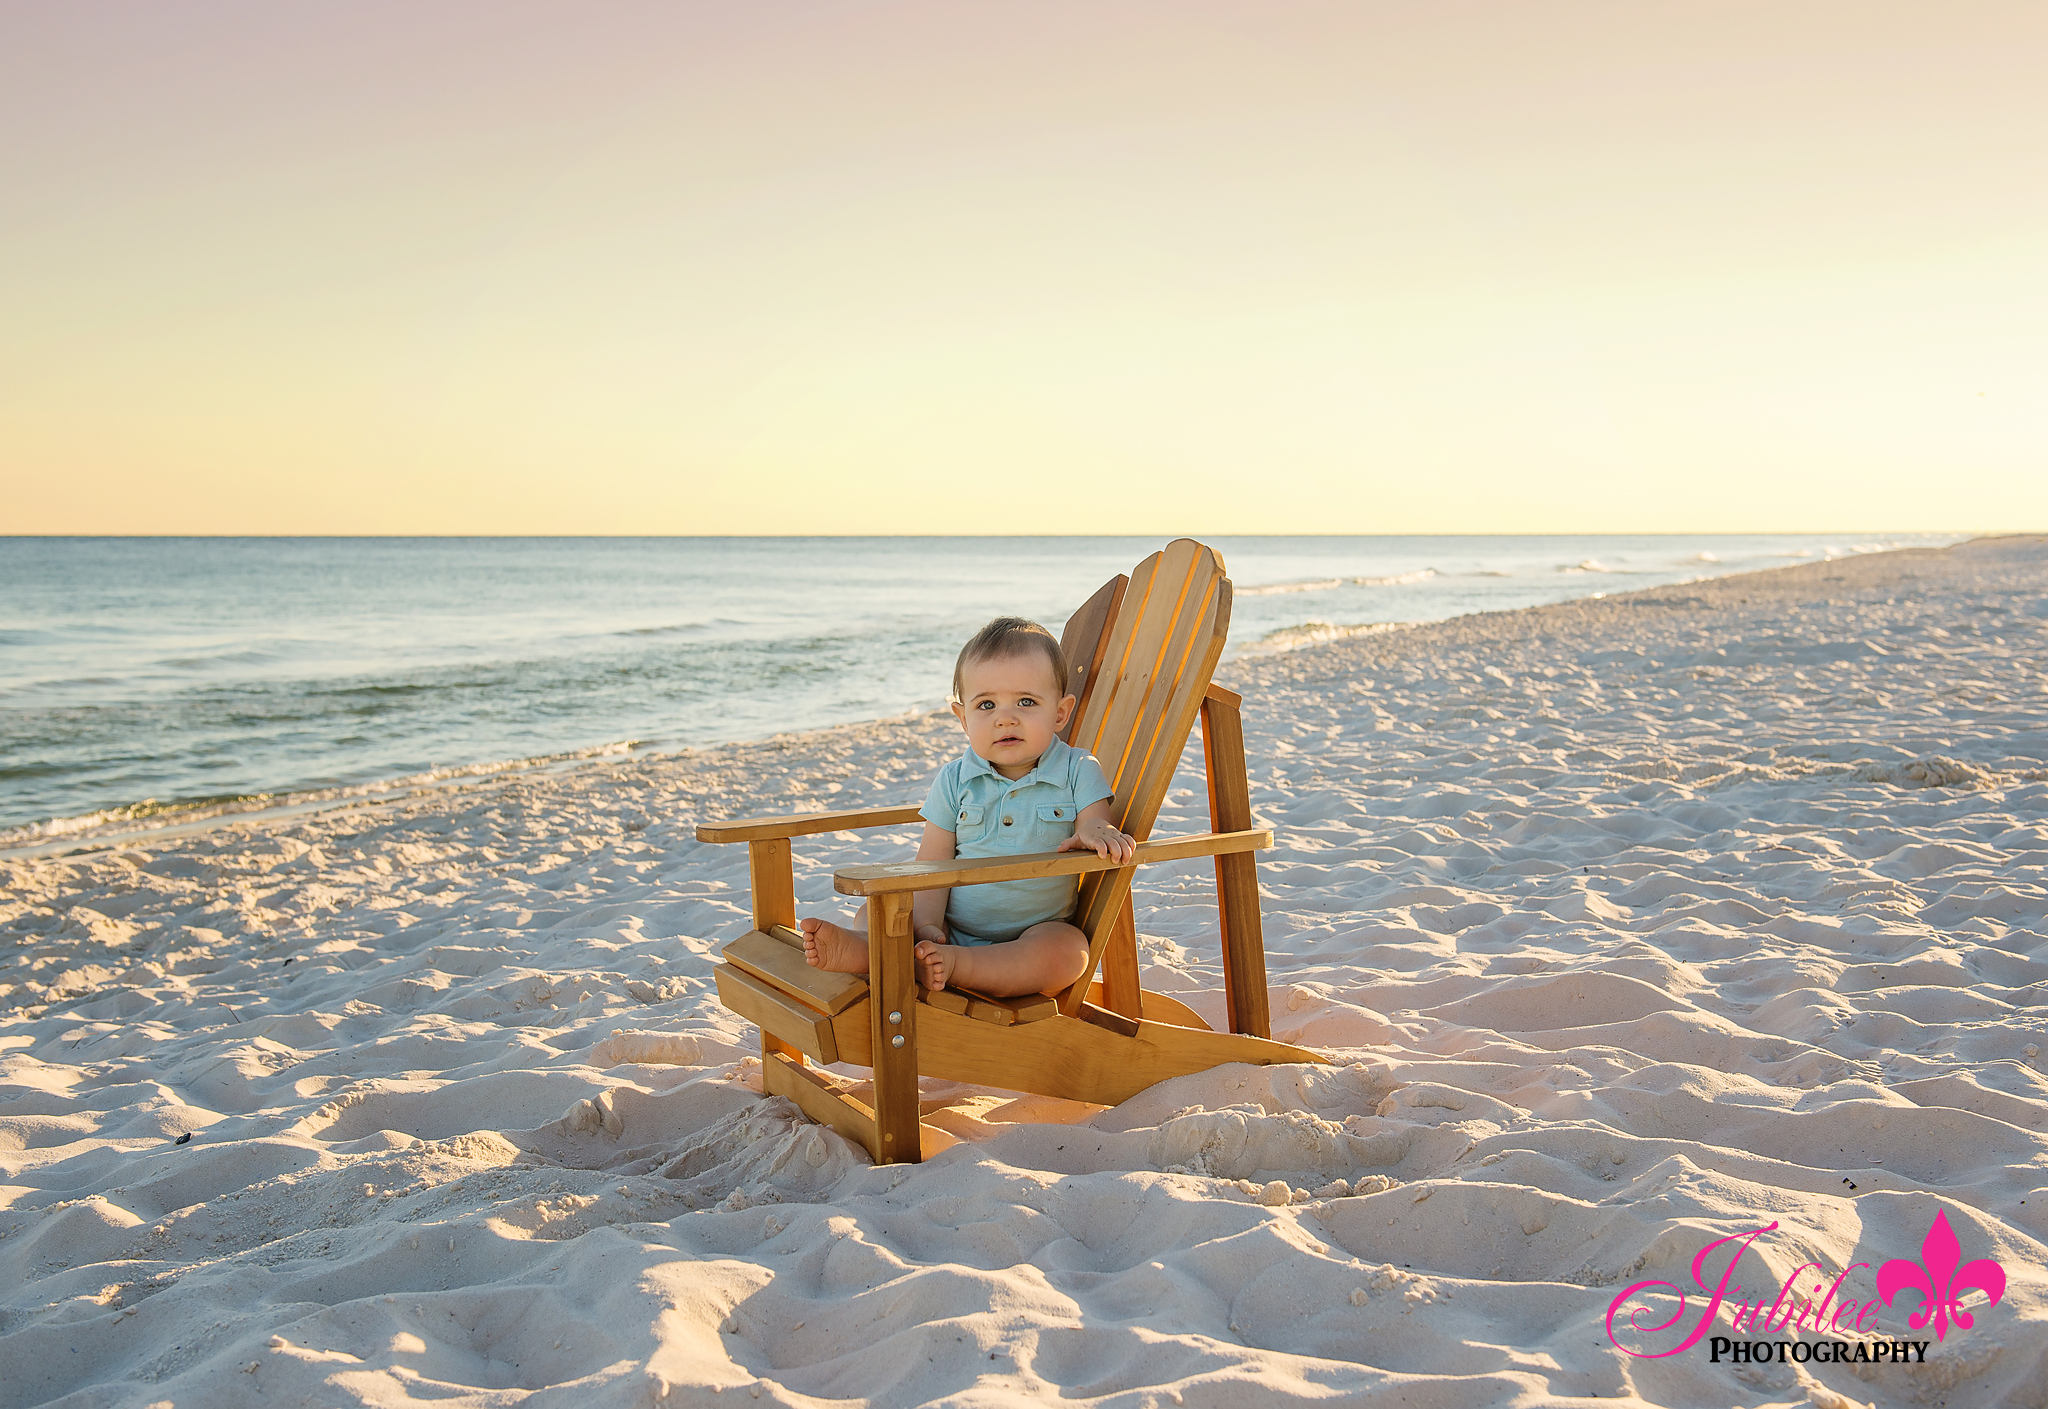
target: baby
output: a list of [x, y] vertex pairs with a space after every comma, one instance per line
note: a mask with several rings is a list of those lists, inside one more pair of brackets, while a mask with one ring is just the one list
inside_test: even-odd
[[[1112, 790], [1095, 758], [1058, 739], [1077, 702], [1064, 692], [1068, 669], [1059, 642], [1043, 627], [1017, 617], [1000, 617], [983, 628], [963, 648], [956, 663], [951, 707], [967, 735], [969, 749], [938, 772], [920, 814], [927, 821], [916, 859], [933, 861], [1087, 849], [1123, 864], [1132, 861], [1136, 842], [1110, 824]], [[1078, 978], [1087, 964], [1088, 938], [1071, 921], [1079, 879], [1070, 875], [917, 892], [911, 913], [923, 985], [933, 991], [954, 983], [996, 996], [1059, 992]], [[869, 966], [864, 907], [847, 927], [813, 917], [800, 921], [807, 963], [827, 971], [867, 973]]]

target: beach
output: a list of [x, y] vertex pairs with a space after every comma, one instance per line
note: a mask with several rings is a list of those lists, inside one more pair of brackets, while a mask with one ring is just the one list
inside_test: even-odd
[[[885, 1167], [760, 1091], [757, 1034], [714, 999], [717, 950], [747, 928], [747, 849], [697, 843], [699, 820], [916, 801], [961, 738], [948, 714], [917, 714], [770, 739], [459, 779], [432, 791], [0, 863], [0, 1405], [512, 1404], [999, 1403], [1056, 1397], [1100, 1405], [1373, 1404], [2042, 1405], [2048, 1382], [2048, 539], [2010, 538], [1864, 556], [1347, 636], [1230, 661], [1218, 680], [1244, 695], [1253, 808], [1277, 839], [1259, 863], [1275, 1038], [1324, 1051], [1327, 1066], [1229, 1067], [1163, 1084], [1112, 1110], [928, 1081], [925, 1116], [961, 1142], [923, 1165]], [[1212, 871], [1187, 861], [1141, 870], [1135, 887], [1143, 983], [1223, 1022]], [[1887, 1344], [1883, 1359], [1714, 1357], [1709, 1340], [1663, 1355], [1710, 1307], [1694, 1259], [1719, 1240], [1771, 1226], [1710, 1264], [1790, 1311], [1833, 1282], [1812, 1323], [1747, 1339]], [[1938, 1337], [1880, 1301], [1876, 1273], [1894, 1258], [1926, 1266], [1938, 1214], [1962, 1250], [2003, 1270], [1999, 1296], [1960, 1287]], [[797, 841], [799, 912], [842, 912], [832, 870], [909, 853], [903, 829]], [[1199, 774], [1183, 772], [1154, 835], [1208, 830]]]

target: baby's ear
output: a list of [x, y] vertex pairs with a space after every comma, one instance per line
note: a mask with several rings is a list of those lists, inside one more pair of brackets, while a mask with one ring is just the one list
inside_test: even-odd
[[1055, 730], [1064, 729], [1072, 714], [1077, 702], [1077, 697], [1070, 694], [1061, 699], [1057, 708]]

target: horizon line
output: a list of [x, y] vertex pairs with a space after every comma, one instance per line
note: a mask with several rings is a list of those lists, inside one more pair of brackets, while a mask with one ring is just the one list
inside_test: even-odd
[[886, 534], [830, 533], [805, 534], [571, 533], [297, 533], [293, 532], [185, 533], [0, 532], [0, 541], [19, 540], [249, 540], [253, 541], [294, 540], [359, 541], [371, 540], [732, 541], [1027, 539], [1050, 540], [1112, 540], [1210, 537], [1239, 539], [1348, 538], [1613, 538], [1871, 536], [1926, 537], [1961, 535], [1971, 538], [2022, 537], [2048, 535], [2048, 529], [1906, 528], [1839, 527], [1800, 529], [1603, 530], [1576, 532], [1331, 532], [1259, 533], [1161, 530], [1157, 532], [1040, 534], [968, 533]]

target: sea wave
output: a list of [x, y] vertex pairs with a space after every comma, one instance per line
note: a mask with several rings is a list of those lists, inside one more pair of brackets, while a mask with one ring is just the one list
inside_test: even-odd
[[87, 689], [104, 691], [125, 685], [126, 681], [119, 677], [104, 675], [20, 679], [13, 686], [0, 686], [0, 697], [62, 692]]
[[1237, 594], [1247, 596], [1326, 591], [1346, 586], [1392, 586], [1411, 585], [1431, 580], [1439, 575], [1434, 568], [1422, 568], [1403, 573], [1383, 576], [1346, 576], [1247, 586], [1234, 589]]
[[278, 644], [198, 652], [161, 658], [150, 663], [158, 669], [192, 672], [253, 665], [265, 665], [288, 658], [290, 652]]
[[1330, 578], [1304, 581], [1257, 585], [1235, 588], [1236, 595], [1254, 596], [1331, 590], [1346, 585], [1346, 578]]
[[623, 629], [609, 634], [628, 637], [700, 633], [711, 628], [709, 623], [699, 621], [657, 626], [647, 626]]
[[1632, 570], [1612, 567], [1588, 557], [1575, 565], [1561, 565], [1555, 570], [1561, 574], [1571, 575], [1584, 574], [1602, 574], [1635, 575]]
[[623, 740], [567, 752], [432, 769], [374, 782], [282, 793], [256, 793], [164, 800], [154, 798], [71, 817], [62, 817], [0, 830], [0, 851], [43, 846], [56, 841], [94, 841], [113, 836], [129, 836], [230, 815], [304, 809], [423, 789], [501, 773], [559, 766], [628, 753], [644, 745], [642, 740]]
[[1407, 622], [1340, 624], [1312, 621], [1271, 631], [1243, 648], [1241, 655], [1285, 652], [1331, 642], [1409, 630], [1416, 624]]

